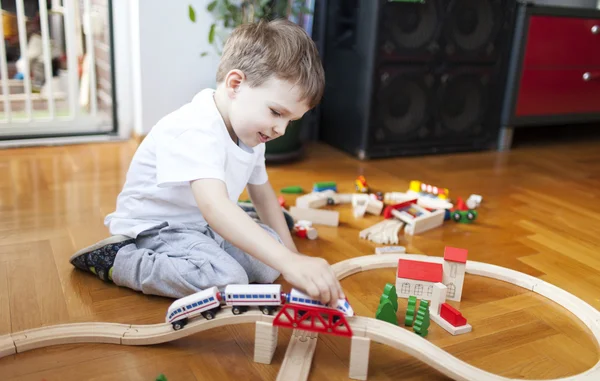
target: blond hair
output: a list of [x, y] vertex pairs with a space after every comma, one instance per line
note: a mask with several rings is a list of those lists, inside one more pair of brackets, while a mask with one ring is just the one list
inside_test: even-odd
[[259, 86], [273, 76], [299, 85], [302, 90], [301, 101], [306, 101], [310, 108], [315, 107], [320, 101], [323, 94], [325, 83], [324, 72], [317, 48], [313, 41], [301, 27], [286, 19], [277, 19], [269, 22], [262, 20], [257, 23], [249, 23], [240, 25], [234, 30], [226, 41], [217, 73], [217, 83], [223, 82], [228, 72], [234, 69], [239, 69], [244, 73], [250, 86], [254, 87]]

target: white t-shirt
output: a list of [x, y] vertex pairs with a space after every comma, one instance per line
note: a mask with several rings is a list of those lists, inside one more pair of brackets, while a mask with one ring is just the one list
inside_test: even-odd
[[264, 157], [265, 147], [264, 143], [251, 148], [240, 142], [238, 146], [231, 138], [214, 101], [212, 89], [205, 89], [196, 95], [191, 102], [164, 117], [154, 126], [138, 148], [132, 159], [123, 189], [117, 199], [116, 210], [105, 218], [105, 224], [113, 235], [118, 234], [135, 237], [141, 232], [165, 222], [199, 223], [205, 221], [201, 214], [192, 192], [190, 181], [203, 178], [221, 179], [225, 182], [230, 200], [236, 202], [248, 183], [255, 184], [263, 184], [268, 180]]

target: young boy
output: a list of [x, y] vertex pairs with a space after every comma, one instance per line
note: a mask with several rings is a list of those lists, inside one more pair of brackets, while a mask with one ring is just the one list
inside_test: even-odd
[[[70, 261], [76, 268], [94, 273], [103, 280], [150, 294], [179, 298], [213, 286], [224, 288], [227, 284], [272, 283], [281, 275], [293, 286], [326, 303], [345, 297], [340, 285], [327, 261], [298, 253], [273, 189], [269, 183], [264, 161], [265, 143], [283, 135], [289, 122], [298, 119], [321, 101], [324, 85], [324, 73], [315, 44], [301, 27], [286, 20], [243, 25], [235, 29], [227, 40], [217, 72], [217, 89], [204, 89], [189, 103], [160, 120], [141, 143], [132, 160], [123, 189], [117, 200], [116, 211], [106, 217], [105, 222], [112, 236], [75, 254]], [[236, 204], [245, 186], [262, 223], [257, 223]]]

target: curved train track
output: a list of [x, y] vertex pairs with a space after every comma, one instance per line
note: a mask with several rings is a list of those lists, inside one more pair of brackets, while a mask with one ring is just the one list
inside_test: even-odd
[[[78, 323], [49, 326], [18, 332], [0, 337], [0, 357], [53, 345], [73, 343], [109, 343], [127, 345], [151, 345], [171, 341], [203, 331], [226, 325], [274, 321], [274, 315], [264, 315], [259, 311], [249, 311], [240, 315], [234, 315], [229, 308], [223, 308], [213, 320], [197, 319], [188, 323], [184, 329], [175, 332], [169, 323], [150, 325], [135, 325], [108, 323]], [[390, 346], [407, 353], [425, 362], [442, 373], [456, 380], [474, 380], [478, 381], [517, 380], [496, 375], [477, 368], [455, 357], [423, 338], [401, 327], [371, 318], [355, 316], [347, 319], [354, 332], [364, 332], [364, 336], [375, 342]], [[538, 293], [570, 310], [591, 330], [600, 347], [600, 312], [582, 300], [567, 292], [540, 279], [502, 267], [474, 261], [467, 261], [466, 272], [511, 283]], [[332, 265], [339, 280], [359, 272], [381, 268], [395, 268], [400, 258], [442, 263], [443, 258], [414, 254], [386, 254], [382, 255], [369, 255], [349, 259]], [[567, 381], [600, 381], [600, 360], [591, 369], [579, 374], [554, 380]]]

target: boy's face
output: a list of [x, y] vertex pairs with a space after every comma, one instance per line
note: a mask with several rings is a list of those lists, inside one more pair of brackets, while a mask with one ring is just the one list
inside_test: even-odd
[[304, 102], [300, 101], [300, 89], [292, 83], [272, 77], [260, 86], [252, 88], [243, 80], [233, 93], [229, 110], [229, 120], [236, 135], [243, 143], [250, 147], [272, 140], [285, 134], [286, 129], [290, 121], [298, 120], [309, 110], [309, 106]]

